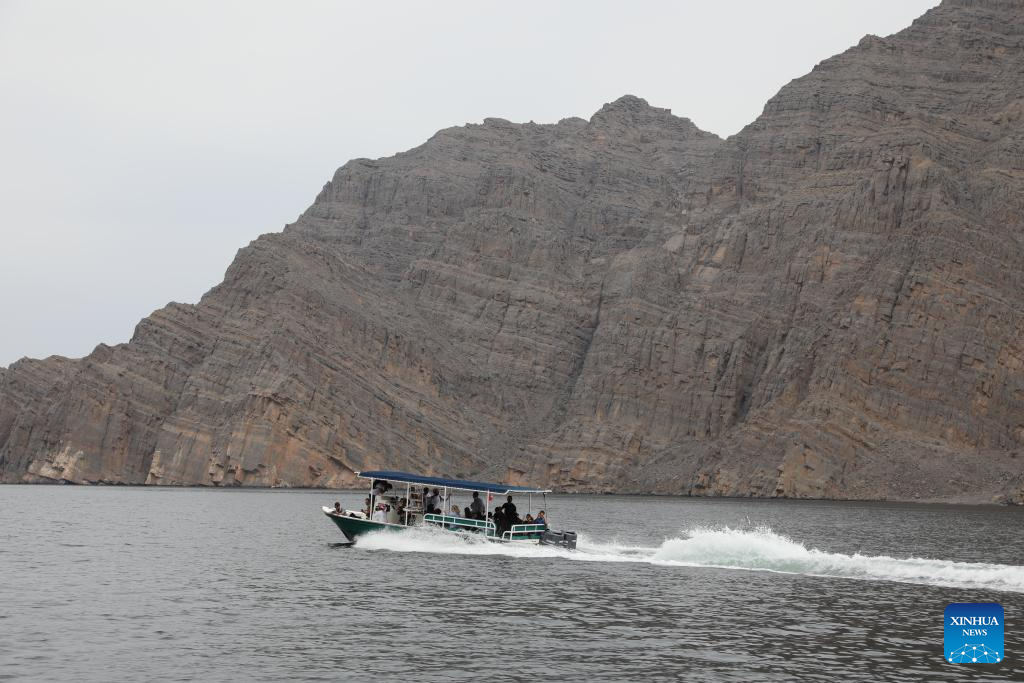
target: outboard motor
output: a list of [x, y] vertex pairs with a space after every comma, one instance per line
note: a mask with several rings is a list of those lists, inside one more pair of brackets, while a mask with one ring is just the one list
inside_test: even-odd
[[545, 530], [542, 534], [538, 544], [545, 545], [551, 545], [572, 550], [576, 549], [577, 541], [577, 532], [565, 531]]

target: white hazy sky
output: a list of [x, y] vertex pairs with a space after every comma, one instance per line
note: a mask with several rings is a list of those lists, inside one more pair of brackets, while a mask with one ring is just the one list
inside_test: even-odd
[[890, 35], [936, 4], [936, 0], [772, 0], [513, 2], [252, 2], [69, 2], [0, 0], [0, 367], [23, 356], [86, 355], [98, 343], [126, 342], [138, 320], [170, 301], [193, 302], [221, 279], [236, 250], [260, 234], [279, 230], [305, 209], [336, 168], [352, 157], [384, 157], [420, 144], [438, 129], [495, 116], [517, 121], [554, 122], [569, 115], [587, 118], [603, 104], [629, 92], [692, 120], [700, 127], [728, 137], [753, 120], [778, 88], [869, 34]]

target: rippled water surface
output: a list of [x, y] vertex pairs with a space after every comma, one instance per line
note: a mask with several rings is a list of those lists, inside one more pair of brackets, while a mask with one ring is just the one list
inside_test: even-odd
[[[0, 486], [0, 678], [60, 680], [484, 680], [602, 680], [789, 681], [1024, 680], [1024, 509], [1016, 508], [550, 495], [546, 505], [553, 525], [583, 532], [577, 552], [532, 546], [510, 548], [421, 531], [367, 537], [351, 549], [318, 507], [338, 501], [357, 508], [364, 494], [327, 492]], [[943, 610], [949, 602], [999, 601], [1006, 611], [1006, 660], [992, 665], [951, 665], [942, 660]]]

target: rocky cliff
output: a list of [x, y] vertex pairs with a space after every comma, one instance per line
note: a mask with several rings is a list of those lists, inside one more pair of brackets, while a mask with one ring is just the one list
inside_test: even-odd
[[585, 119], [522, 125], [496, 119], [440, 132], [420, 147], [387, 159], [353, 161], [340, 168], [298, 221], [241, 249], [222, 281], [196, 305], [171, 304], [141, 322], [129, 344], [99, 347], [85, 359], [21, 360], [0, 373], [0, 479], [9, 482], [53, 481], [170, 484], [335, 486], [352, 483], [354, 470], [379, 467], [540, 483], [567, 490], [794, 497], [1024, 501], [1024, 3], [1016, 1], [947, 1], [892, 37], [869, 37], [783, 88], [749, 127], [725, 141], [635, 97], [625, 96]]

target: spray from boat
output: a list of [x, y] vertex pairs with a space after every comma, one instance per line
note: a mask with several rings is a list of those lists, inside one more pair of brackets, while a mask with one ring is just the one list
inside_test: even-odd
[[802, 543], [763, 527], [748, 530], [721, 528], [695, 527], [654, 547], [595, 542], [581, 534], [575, 552], [549, 546], [496, 544], [423, 528], [406, 530], [400, 533], [372, 533], [360, 538], [356, 546], [364, 550], [404, 552], [423, 552], [464, 555], [495, 555], [531, 559], [562, 559], [568, 561], [612, 562], [632, 562], [667, 567], [696, 567], [784, 573], [856, 580], [878, 580], [956, 588], [1024, 592], [1024, 566], [952, 561], [939, 559], [836, 553], [807, 547]]

